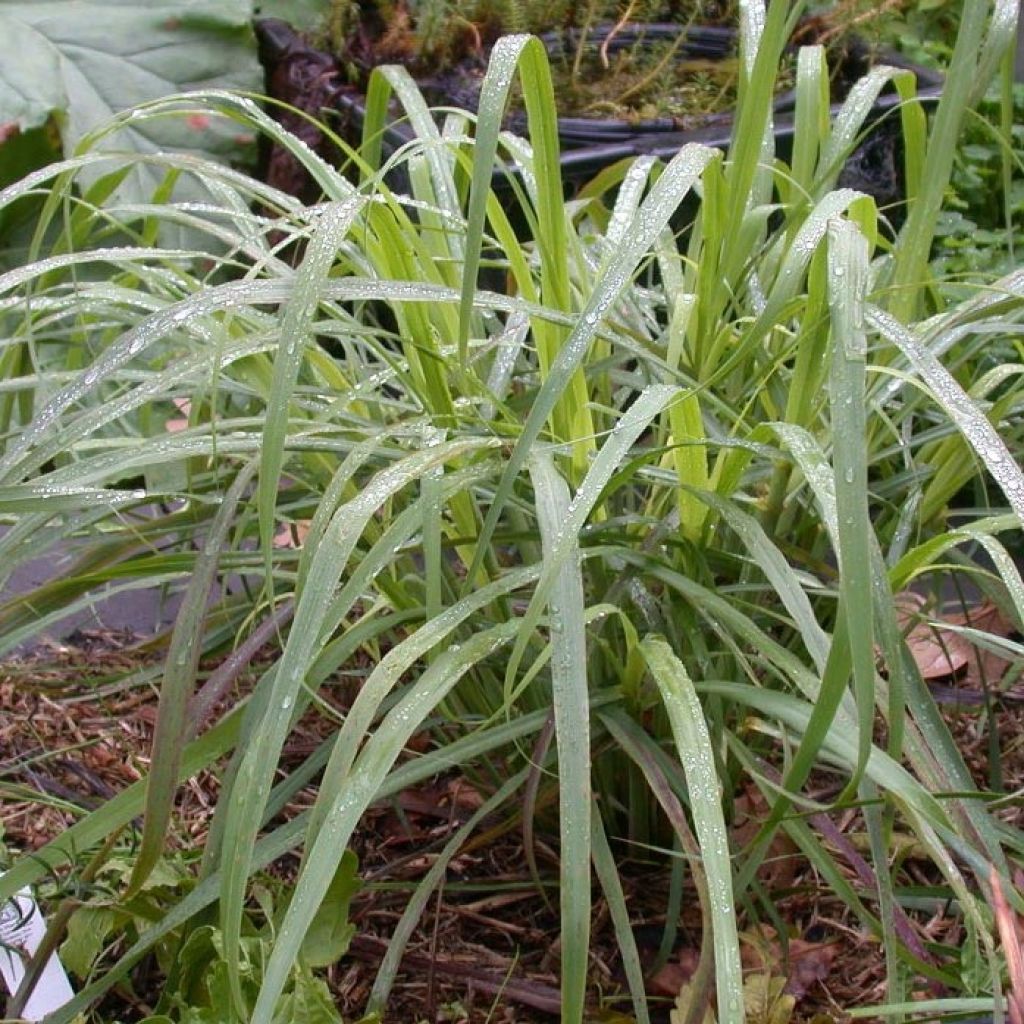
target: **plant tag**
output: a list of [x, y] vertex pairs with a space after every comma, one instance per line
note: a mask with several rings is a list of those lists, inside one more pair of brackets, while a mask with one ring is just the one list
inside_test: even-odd
[[[45, 932], [45, 923], [41, 912], [29, 888], [24, 888], [0, 907], [0, 972], [12, 997], [25, 977], [25, 966], [38, 949]], [[29, 1021], [38, 1021], [70, 1001], [74, 994], [66, 974], [57, 955], [53, 954], [49, 959], [33, 991], [22, 1012], [22, 1018]]]

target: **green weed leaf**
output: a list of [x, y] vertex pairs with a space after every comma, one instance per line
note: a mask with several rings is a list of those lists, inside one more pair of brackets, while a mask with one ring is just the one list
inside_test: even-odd
[[309, 971], [299, 969], [294, 972], [292, 989], [281, 1001], [273, 1019], [273, 1024], [341, 1024], [342, 1019], [336, 1008], [330, 991], [324, 981], [314, 976]]
[[68, 922], [67, 935], [60, 948], [60, 956], [65, 966], [79, 977], [83, 979], [88, 977], [96, 960], [102, 951], [107, 938], [114, 928], [117, 917], [115, 911], [109, 908], [84, 906], [75, 911]]
[[359, 888], [357, 856], [350, 850], [346, 850], [322, 903], [307, 932], [302, 947], [302, 961], [310, 967], [326, 967], [337, 961], [347, 951], [356, 928], [348, 919], [349, 904]]

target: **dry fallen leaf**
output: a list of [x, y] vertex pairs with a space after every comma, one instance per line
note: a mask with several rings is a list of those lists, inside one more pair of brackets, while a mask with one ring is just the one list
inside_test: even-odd
[[655, 996], [676, 997], [689, 982], [696, 970], [699, 962], [699, 953], [695, 950], [685, 948], [679, 951], [675, 959], [670, 960], [648, 979], [647, 987], [648, 993]]
[[290, 548], [301, 548], [309, 531], [311, 521], [301, 520], [290, 524], [284, 524], [275, 536], [273, 542], [275, 548], [285, 549]]
[[1009, 991], [1007, 995], [1007, 1012], [1010, 1024], [1024, 1024], [1024, 950], [1022, 950], [1022, 932], [1024, 932], [1024, 922], [1009, 906], [1004, 894], [998, 871], [993, 867], [990, 874], [993, 910], [1002, 948], [1006, 959], [1009, 982]]
[[974, 642], [960, 631], [963, 626], [998, 637], [1010, 637], [1015, 631], [1015, 627], [992, 601], [988, 601], [956, 611], [931, 612], [923, 595], [908, 591], [896, 595], [897, 618], [906, 635], [907, 645], [924, 680], [934, 682], [956, 679], [963, 688], [979, 690], [985, 685], [993, 685], [1001, 679], [1010, 663], [1007, 658]]
[[188, 428], [189, 424], [189, 417], [191, 409], [191, 402], [187, 399], [177, 398], [172, 400], [180, 415], [176, 417], [168, 419], [165, 423], [165, 429], [170, 433], [174, 433], [182, 431]]
[[[757, 872], [757, 879], [768, 888], [789, 888], [794, 883], [799, 863], [796, 846], [787, 834], [779, 830], [774, 837]], [[767, 802], [758, 788], [752, 783], [734, 800], [734, 816], [731, 831], [732, 846], [740, 850], [753, 840], [760, 830], [769, 810]]]
[[763, 924], [740, 933], [742, 963], [745, 970], [756, 975], [784, 978], [784, 992], [797, 1000], [802, 999], [814, 985], [828, 978], [839, 947], [836, 943], [812, 942], [797, 938], [790, 939], [787, 944], [788, 960], [783, 954], [783, 949], [774, 929]]
[[[977, 688], [994, 685], [1001, 679], [1011, 663], [1010, 660], [993, 651], [975, 644], [971, 646], [974, 653], [965, 676], [965, 684]], [[987, 601], [969, 610], [963, 618], [963, 624], [996, 637], [1008, 638], [1017, 632], [1014, 625], [993, 602]]]
[[838, 943], [815, 943], [793, 938], [789, 943], [789, 970], [785, 991], [799, 1000], [817, 983], [822, 982], [828, 977], [839, 948]]
[[484, 801], [483, 795], [471, 784], [461, 777], [450, 780], [447, 789], [447, 798], [454, 806], [463, 810], [476, 811], [481, 807]]
[[961, 636], [953, 632], [936, 627], [925, 618], [927, 614], [927, 601], [921, 594], [905, 591], [895, 596], [897, 620], [906, 637], [907, 646], [922, 676], [926, 681], [945, 679], [959, 675], [969, 665], [972, 650], [970, 644]]

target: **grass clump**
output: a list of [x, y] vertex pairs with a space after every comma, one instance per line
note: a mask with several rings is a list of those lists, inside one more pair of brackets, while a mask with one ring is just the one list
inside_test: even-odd
[[[698, 899], [705, 928], [693, 1005], [712, 997], [722, 1024], [745, 1018], [737, 916], [772, 918], [760, 872], [776, 834], [786, 833], [863, 928], [885, 942], [890, 1003], [908, 1002], [914, 973], [934, 981], [959, 1008], [959, 964], [923, 944], [904, 909], [910, 877], [889, 856], [895, 841], [926, 851], [936, 887], [956, 905], [997, 996], [1003, 976], [989, 901], [995, 876], [1006, 889], [1022, 845], [977, 789], [904, 640], [898, 595], [940, 564], [982, 589], [1019, 628], [1024, 588], [1011, 554], [1024, 517], [1019, 365], [978, 376], [978, 355], [990, 335], [1020, 331], [1024, 278], [1015, 272], [948, 306], [929, 280], [927, 258], [950, 167], [943, 146], [958, 133], [974, 76], [1009, 40], [969, 17], [930, 138], [908, 73], [877, 68], [830, 121], [825, 51], [806, 47], [797, 59], [796, 135], [790, 163], [773, 160], [770, 124], [774, 78], [799, 5], [742, 8], [739, 104], [729, 153], [690, 144], [665, 166], [640, 157], [567, 202], [561, 185], [549, 60], [539, 40], [516, 35], [496, 44], [476, 116], [450, 112], [438, 127], [406, 69], [381, 67], [370, 81], [364, 145], [349, 158], [356, 182], [323, 163], [245, 99], [214, 92], [167, 99], [118, 120], [103, 142], [137, 119], [217, 114], [267, 134], [306, 164], [325, 196], [310, 207], [242, 174], [168, 153], [129, 158], [167, 171], [168, 187], [149, 205], [119, 199], [120, 159], [94, 146], [0, 194], [5, 206], [45, 192], [33, 261], [0, 277], [4, 319], [0, 550], [5, 570], [69, 538], [85, 540], [81, 561], [58, 581], [0, 611], [6, 651], [110, 587], [174, 586], [185, 594], [163, 666], [151, 775], [12, 867], [0, 882], [6, 894], [100, 845], [146, 813], [130, 874], [116, 899], [135, 899], [159, 864], [180, 780], [219, 763], [223, 790], [193, 887], [52, 1019], [70, 1020], [166, 940], [185, 946], [213, 919], [233, 1015], [269, 1023], [289, 997], [359, 821], [374, 802], [453, 767], [473, 777], [493, 815], [522, 803], [527, 857], [546, 821], [557, 822], [562, 1018], [580, 1022], [588, 1004], [588, 946], [595, 886], [610, 906], [636, 1021], [648, 1020], [643, 974], [615, 862], [623, 843], [673, 850], [665, 945], [670, 948], [685, 891]], [[871, 198], [834, 185], [875, 93], [891, 81], [901, 91], [910, 211], [905, 230], [893, 238]], [[373, 663], [345, 715], [312, 754], [278, 772], [290, 732], [359, 651]], [[243, 647], [256, 629], [279, 649], [244, 701], [227, 707], [197, 685], [200, 655]], [[302, 859], [252, 983], [249, 902], [252, 875], [293, 849]], [[404, 941], [470, 828], [460, 831], [409, 900], [368, 1010], [384, 1009]], [[818, 813], [854, 808], [868, 851], [856, 890]], [[752, 787], [767, 810], [742, 847], [729, 829], [739, 786]], [[392, 99], [402, 104], [417, 139], [382, 162], [380, 136]], [[529, 120], [529, 141], [501, 132], [502, 113], [518, 75]], [[491, 189], [497, 161], [516, 165], [514, 217]], [[192, 174], [210, 193], [206, 204], [173, 202], [172, 182]], [[294, 794], [317, 780], [315, 804], [281, 820]], [[301, 548], [274, 546], [285, 524], [302, 524]], [[952, 499], [974, 486], [988, 505], [957, 510]], [[163, 423], [188, 401], [188, 428], [168, 434]], [[993, 635], [981, 641], [1019, 659], [1015, 644]], [[413, 757], [407, 747], [425, 729], [434, 739]], [[806, 785], [827, 778], [825, 804]], [[156, 244], [172, 228], [178, 247]]]

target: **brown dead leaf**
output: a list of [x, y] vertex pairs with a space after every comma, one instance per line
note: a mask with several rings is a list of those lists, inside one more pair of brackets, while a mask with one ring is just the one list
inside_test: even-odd
[[447, 819], [451, 816], [450, 811], [445, 804], [439, 787], [426, 785], [418, 788], [404, 791], [399, 795], [397, 800], [398, 804], [407, 815], [420, 815], [434, 819]]
[[191, 402], [187, 399], [181, 398], [177, 398], [172, 400], [180, 415], [180, 416], [168, 419], [165, 423], [165, 429], [170, 433], [176, 433], [187, 429], [189, 425], [189, 417], [191, 409]]
[[839, 949], [839, 944], [828, 942], [811, 942], [797, 938], [790, 939], [787, 944], [788, 961], [784, 956], [783, 948], [774, 929], [762, 923], [741, 933], [741, 960], [745, 971], [768, 977], [781, 977], [785, 979], [784, 991], [798, 1001], [816, 984], [828, 978]]
[[670, 960], [646, 982], [649, 995], [676, 998], [689, 983], [696, 971], [699, 961], [699, 951], [683, 948], [674, 960]]
[[485, 800], [482, 795], [477, 789], [464, 779], [456, 778], [450, 781], [447, 788], [447, 799], [457, 808], [470, 811], [477, 811]]
[[429, 731], [425, 730], [413, 735], [406, 743], [406, 749], [415, 753], [420, 754], [425, 753], [430, 747], [433, 742], [433, 738]]
[[[790, 887], [794, 883], [799, 864], [796, 846], [790, 838], [780, 830], [774, 836], [757, 874], [758, 879], [769, 889]], [[733, 825], [731, 830], [732, 846], [738, 849], [745, 846], [754, 839], [768, 814], [769, 809], [763, 793], [752, 783], [735, 799]]]
[[[939, 612], [928, 611], [926, 598], [907, 590], [896, 596], [897, 618], [906, 635], [908, 647], [924, 679], [932, 682], [957, 678], [964, 687], [978, 689], [996, 682], [1002, 677], [1010, 663], [1007, 659], [974, 643], [957, 629], [964, 626], [999, 637], [1010, 637], [1015, 631], [1014, 626], [991, 600], [957, 611], [943, 610]], [[943, 628], [944, 623], [953, 628]]]
[[273, 542], [275, 548], [283, 549], [292, 548], [301, 548], [309, 531], [310, 525], [310, 520], [301, 520], [293, 523], [284, 525], [275, 536]]
[[827, 979], [840, 947], [838, 943], [816, 943], [793, 938], [789, 943], [789, 969], [785, 992], [793, 996], [798, 1000], [804, 997], [814, 985]]
[[1024, 922], [1010, 907], [1005, 897], [998, 871], [993, 867], [990, 874], [993, 910], [1000, 940], [1006, 960], [1009, 980], [1009, 991], [1007, 995], [1007, 1008], [1010, 1024], [1024, 1024], [1024, 950], [1022, 950], [1022, 932], [1024, 932]]
[[[973, 656], [969, 664], [964, 680], [965, 684], [979, 689], [995, 684], [1002, 678], [1010, 664], [1010, 660], [993, 651], [983, 648], [978, 645], [972, 645]], [[963, 624], [997, 637], [1008, 638], [1016, 632], [1014, 624], [1002, 614], [1001, 610], [991, 601], [987, 601], [962, 616]]]
[[967, 667], [971, 658], [971, 645], [960, 635], [937, 627], [925, 619], [927, 612], [927, 600], [921, 595], [907, 590], [895, 596], [897, 620], [906, 637], [907, 646], [924, 680], [929, 681], [948, 679], [960, 675]]

